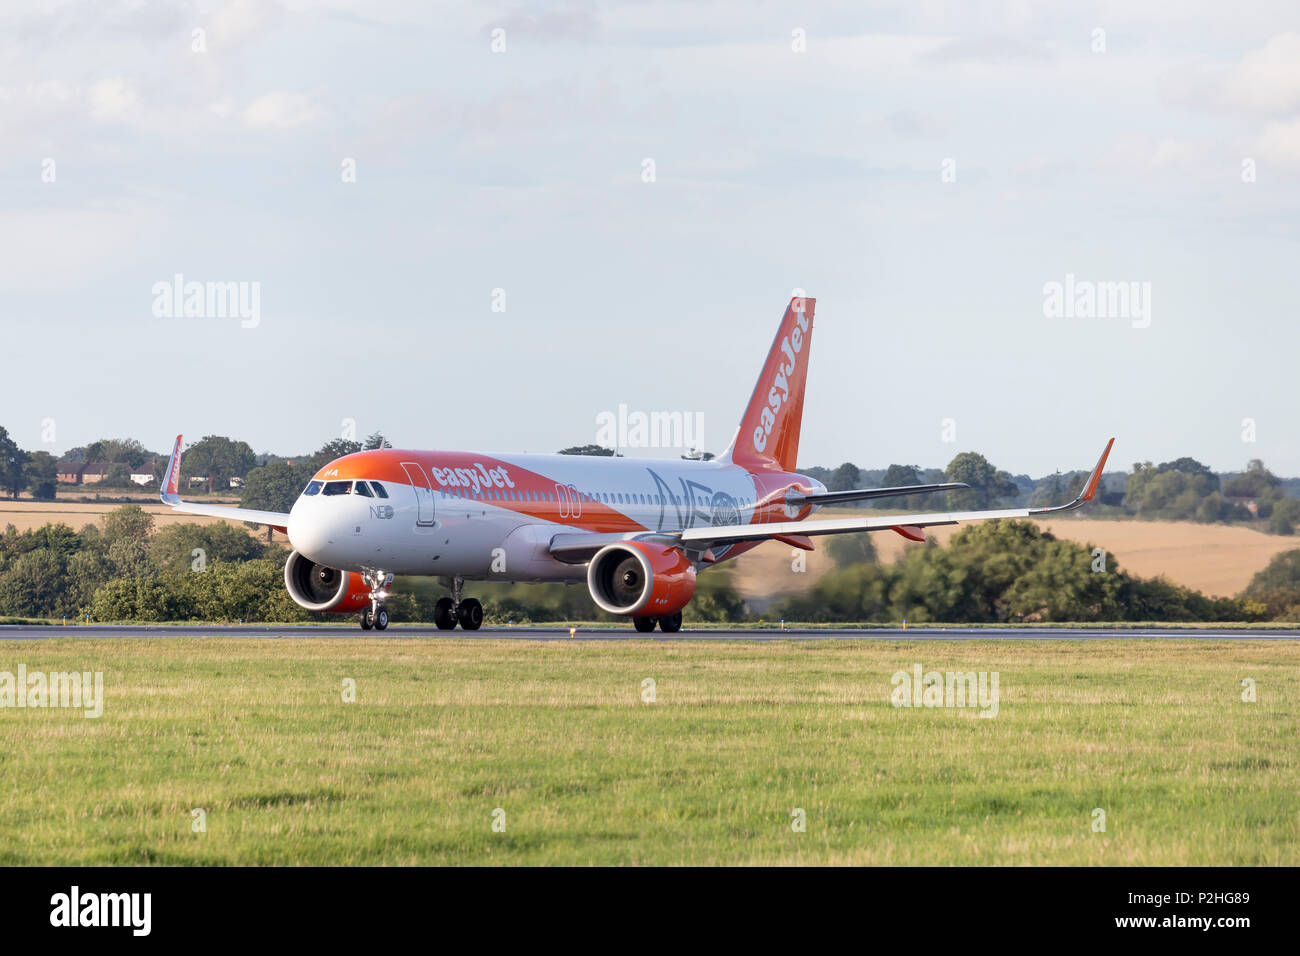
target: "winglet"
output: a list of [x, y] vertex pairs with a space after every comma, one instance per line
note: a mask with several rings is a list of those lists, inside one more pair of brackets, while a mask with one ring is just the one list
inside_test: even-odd
[[1113, 436], [1108, 442], [1083, 491], [1079, 498], [1079, 502], [1087, 502], [1091, 501], [1101, 480], [1104, 467], [1114, 442]]
[[178, 490], [180, 461], [183, 435], [177, 435], [175, 443], [160, 489], [160, 497], [163, 503], [173, 505], [179, 502]]

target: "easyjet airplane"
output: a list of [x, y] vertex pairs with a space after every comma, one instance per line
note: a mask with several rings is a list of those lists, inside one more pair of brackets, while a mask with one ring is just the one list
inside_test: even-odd
[[1033, 517], [1077, 508], [1093, 498], [1114, 439], [1110, 440], [1077, 499], [1056, 507], [806, 520], [823, 505], [968, 487], [957, 483], [829, 492], [820, 482], [796, 472], [815, 300], [795, 297], [787, 308], [733, 442], [722, 456], [713, 461], [659, 460], [553, 455], [502, 455], [449, 451], [372, 450], [344, 456], [327, 464], [310, 480], [288, 514], [186, 502], [177, 495], [182, 438], [178, 435], [163, 483], [161, 500], [178, 511], [265, 524], [286, 531], [293, 548], [283, 572], [288, 593], [300, 606], [315, 611], [359, 613], [361, 628], [386, 629], [389, 615], [383, 604], [394, 574], [437, 576], [446, 582], [451, 595], [436, 602], [435, 623], [440, 629], [479, 629], [484, 615], [479, 601], [462, 593], [465, 580], [585, 581], [595, 604], [607, 612], [632, 618], [637, 631], [678, 631], [699, 572], [769, 540], [812, 551], [812, 536], [890, 529], [911, 540], [924, 540], [924, 527], [995, 518]]

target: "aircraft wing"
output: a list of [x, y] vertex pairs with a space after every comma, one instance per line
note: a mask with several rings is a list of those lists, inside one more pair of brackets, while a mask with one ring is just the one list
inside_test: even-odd
[[1067, 504], [1049, 507], [903, 515], [806, 521], [795, 521], [693, 528], [679, 533], [682, 544], [693, 543], [698, 547], [746, 541], [760, 541], [768, 539], [883, 530], [893, 530], [913, 540], [925, 540], [920, 528], [991, 519], [1036, 517], [1073, 510], [1092, 500], [1099, 484], [1106, 461], [1115, 440], [1111, 437], [1079, 496]]
[[228, 506], [194, 503], [183, 501], [178, 494], [180, 460], [183, 436], [178, 434], [162, 483], [160, 494], [161, 502], [182, 513], [222, 518], [266, 525], [286, 530], [289, 518], [289, 514]]

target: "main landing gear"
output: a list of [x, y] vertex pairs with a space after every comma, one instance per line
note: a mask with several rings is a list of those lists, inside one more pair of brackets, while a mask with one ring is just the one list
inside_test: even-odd
[[452, 630], [459, 624], [464, 630], [473, 631], [480, 629], [483, 618], [483, 610], [480, 602], [473, 598], [462, 598], [464, 579], [456, 576], [451, 583], [452, 596], [442, 598], [436, 602], [434, 613], [435, 626], [442, 630]]
[[382, 603], [383, 598], [388, 596], [387, 588], [393, 580], [393, 574], [381, 571], [363, 571], [362, 580], [370, 589], [369, 594], [370, 606], [361, 612], [359, 624], [363, 630], [385, 630], [389, 622], [389, 613]]
[[683, 615], [679, 612], [675, 614], [661, 617], [633, 617], [634, 626], [637, 631], [643, 633], [652, 632], [657, 624], [664, 633], [672, 633], [680, 631]]

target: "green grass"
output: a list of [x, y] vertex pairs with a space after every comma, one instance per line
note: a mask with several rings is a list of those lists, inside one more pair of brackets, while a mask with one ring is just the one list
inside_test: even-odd
[[[1295, 864], [1300, 861], [1299, 642], [1174, 640], [752, 643], [537, 643], [389, 636], [299, 639], [68, 639], [0, 643], [0, 671], [103, 670], [107, 704], [98, 721], [69, 710], [0, 709], [0, 864], [777, 864]], [[889, 704], [892, 674], [918, 663], [927, 669], [1000, 672], [999, 716], [981, 720], [974, 709], [896, 709]], [[1240, 680], [1254, 678], [1259, 701], [1242, 703]], [[191, 809], [207, 810], [207, 832], [191, 832]], [[791, 810], [806, 810], [807, 832], [791, 831]], [[1095, 807], [1107, 812], [1106, 833], [1091, 832]], [[357, 702], [342, 702], [343, 679], [356, 680]], [[656, 680], [657, 701], [640, 699], [645, 677]], [[506, 832], [491, 829], [495, 808], [505, 810]]]

